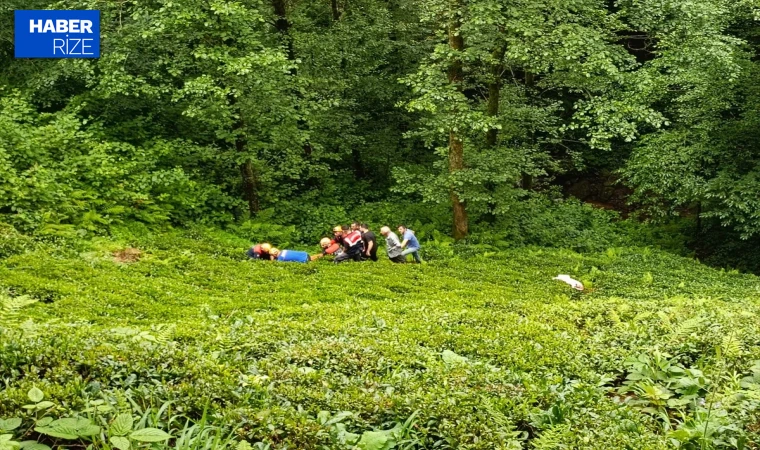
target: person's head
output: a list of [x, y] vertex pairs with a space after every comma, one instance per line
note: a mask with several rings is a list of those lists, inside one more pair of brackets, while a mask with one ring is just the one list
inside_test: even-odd
[[382, 226], [380, 230], [381, 235], [386, 236], [391, 232], [390, 228], [386, 226]]
[[407, 230], [407, 227], [405, 225], [401, 224], [399, 224], [397, 230], [398, 228], [398, 232], [402, 234]]
[[322, 248], [326, 248], [329, 247], [331, 241], [329, 238], [325, 237], [320, 240], [320, 245]]
[[333, 231], [333, 235], [336, 236], [336, 237], [341, 235], [343, 231], [343, 228], [340, 226], [335, 226], [332, 231]]
[[261, 246], [261, 250], [267, 253], [270, 253], [272, 249], [272, 246], [268, 243], [262, 243]]
[[351, 230], [354, 231], [359, 230], [361, 225], [360, 223], [355, 221], [351, 225]]
[[359, 230], [363, 233], [365, 233], [369, 231], [369, 228], [367, 224], [365, 223], [363, 223], [359, 225]]
[[278, 257], [281, 251], [279, 249], [275, 248], [271, 248], [271, 249], [269, 252], [270, 255], [276, 257]]

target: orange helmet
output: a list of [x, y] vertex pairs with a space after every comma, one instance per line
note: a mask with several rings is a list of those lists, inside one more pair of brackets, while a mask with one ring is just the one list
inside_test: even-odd
[[261, 249], [265, 252], [270, 253], [272, 249], [272, 246], [268, 243], [262, 243], [261, 245]]
[[335, 226], [332, 231], [335, 232], [341, 232], [343, 231], [341, 226], [337, 225], [339, 226]]

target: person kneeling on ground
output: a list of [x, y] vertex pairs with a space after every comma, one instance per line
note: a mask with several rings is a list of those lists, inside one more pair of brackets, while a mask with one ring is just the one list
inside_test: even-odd
[[270, 253], [272, 249], [271, 245], [268, 243], [261, 243], [249, 248], [247, 252], [247, 256], [251, 259], [261, 259], [268, 260], [272, 259]]
[[341, 244], [335, 243], [328, 238], [324, 238], [320, 240], [320, 245], [323, 249], [322, 253], [310, 256], [312, 261], [323, 257], [327, 255], [332, 255], [339, 256], [342, 252], [340, 245]]
[[395, 263], [405, 263], [405, 258], [402, 254], [403, 250], [401, 244], [397, 235], [391, 231], [389, 227], [383, 226], [380, 231], [381, 235], [385, 236], [386, 242], [386, 248], [387, 254], [390, 260]]
[[378, 261], [377, 252], [377, 246], [376, 237], [374, 233], [369, 230], [368, 225], [363, 223], [359, 228], [362, 234], [363, 248], [363, 259], [370, 259], [373, 261]]
[[274, 248], [271, 251], [272, 256], [274, 257], [276, 261], [285, 262], [294, 262], [307, 263], [310, 259], [310, 258], [307, 252], [294, 250], [281, 250]]
[[341, 233], [341, 240], [344, 248], [344, 252], [336, 256], [334, 260], [335, 263], [340, 263], [349, 259], [353, 259], [355, 261], [361, 261], [362, 251], [363, 245], [360, 231], [357, 230], [351, 231], [347, 227], [343, 227]]
[[421, 263], [422, 261], [419, 255], [420, 245], [413, 231], [408, 229], [405, 225], [399, 225], [398, 230], [402, 237], [401, 247], [405, 249], [401, 254], [404, 258], [411, 253], [416, 263]]

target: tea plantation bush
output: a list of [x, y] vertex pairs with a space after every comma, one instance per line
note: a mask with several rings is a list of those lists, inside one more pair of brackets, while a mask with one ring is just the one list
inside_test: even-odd
[[[535, 248], [454, 256], [421, 265], [393, 265], [388, 262], [334, 265], [324, 260], [304, 265], [247, 261], [241, 256], [247, 241], [226, 233], [199, 231], [136, 237], [124, 231], [118, 239], [54, 247], [44, 244], [0, 261], [0, 448], [90, 448], [385, 449], [579, 449], [756, 448], [760, 423], [760, 334], [757, 324], [759, 284], [757, 277], [705, 268], [697, 262], [652, 250], [616, 248], [593, 254]], [[550, 278], [563, 272], [582, 280], [589, 289], [581, 294]], [[127, 246], [140, 250], [133, 262], [121, 262], [116, 255]]]

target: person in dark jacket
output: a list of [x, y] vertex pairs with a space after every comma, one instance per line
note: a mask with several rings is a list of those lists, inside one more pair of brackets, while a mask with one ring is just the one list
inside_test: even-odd
[[[351, 231], [348, 227], [343, 227], [340, 234], [340, 242], [342, 243], [344, 250], [342, 254], [336, 256], [334, 260], [335, 263], [340, 263], [349, 259], [353, 259], [355, 261], [361, 261], [363, 245], [361, 237], [361, 232], [358, 230]], [[337, 242], [337, 238], [333, 240]]]
[[363, 223], [359, 228], [362, 234], [363, 248], [363, 259], [369, 259], [373, 261], [378, 261], [377, 252], [377, 243], [375, 234], [369, 229], [368, 225]]

